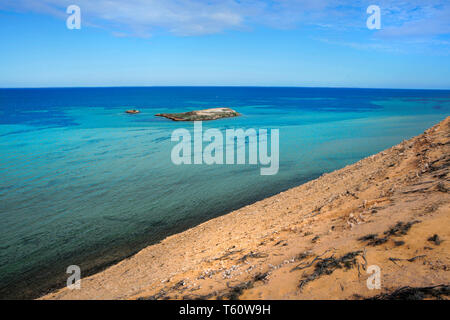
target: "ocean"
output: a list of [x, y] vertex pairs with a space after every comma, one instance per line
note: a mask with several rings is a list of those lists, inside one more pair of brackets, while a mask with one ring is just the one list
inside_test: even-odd
[[[0, 298], [34, 298], [65, 284], [67, 278], [66, 269], [69, 265], [79, 265], [83, 276], [87, 276], [131, 255], [148, 245], [203, 222], [343, 167], [421, 133], [450, 114], [450, 91], [414, 90], [252, 87], [125, 87], [111, 88], [0, 89]], [[261, 176], [260, 165], [174, 165], [171, 160], [171, 151], [175, 144], [171, 139], [172, 131], [179, 128], [194, 129], [190, 122], [175, 122], [153, 115], [157, 113], [180, 112], [214, 107], [229, 107], [241, 113], [240, 117], [203, 122], [204, 129], [216, 128], [222, 131], [235, 128], [279, 129], [279, 172], [275, 175]], [[142, 113], [135, 115], [124, 114], [126, 109], [139, 109]]]

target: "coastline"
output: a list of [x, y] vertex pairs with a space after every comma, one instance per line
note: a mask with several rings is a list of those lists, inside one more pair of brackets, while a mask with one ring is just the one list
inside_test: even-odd
[[[117, 258], [111, 259], [105, 259], [104, 262], [98, 263], [95, 259], [102, 259], [102, 257], [95, 257], [83, 262], [89, 265], [88, 269], [83, 269], [83, 277], [88, 277], [99, 273], [123, 261], [132, 257], [140, 251], [152, 245], [157, 244], [166, 238], [196, 227], [196, 226], [215, 218], [203, 218], [199, 219], [191, 219], [182, 224], [173, 227], [162, 231], [160, 235], [151, 238], [151, 240], [146, 239], [141, 241], [137, 241], [132, 249], [117, 248], [113, 253]], [[60, 290], [66, 286], [67, 274], [64, 273], [55, 275], [47, 272], [44, 276], [53, 277], [37, 282], [36, 281], [37, 276], [44, 278], [42, 273], [33, 274], [22, 280], [16, 282], [14, 287], [1, 288], [9, 291], [6, 300], [39, 299], [39, 298]], [[218, 216], [225, 215], [247, 205], [260, 201], [268, 197], [278, 194], [278, 192], [273, 192], [265, 196], [263, 194], [238, 206], [234, 209], [216, 212]], [[314, 175], [305, 179], [305, 183], [314, 179]], [[40, 267], [45, 270], [45, 264]], [[132, 248], [128, 244], [126, 248]], [[287, 186], [286, 190], [291, 189]], [[122, 254], [123, 251], [127, 254]], [[26, 286], [26, 289], [21, 289]]]
[[[448, 174], [450, 117], [420, 135], [382, 152], [311, 181], [204, 223], [180, 233], [168, 237], [159, 243], [146, 247], [135, 255], [116, 264], [99, 273], [82, 279], [82, 289], [72, 291], [64, 288], [41, 298], [44, 299], [211, 299], [217, 298], [264, 299], [352, 299], [357, 295], [368, 297], [406, 285], [419, 287], [449, 283], [449, 215]], [[351, 268], [339, 268], [326, 275], [314, 275], [314, 259], [321, 257], [342, 257], [355, 252], [360, 252], [350, 261]], [[382, 291], [366, 289], [367, 274], [363, 269], [368, 264], [380, 265], [383, 275]], [[413, 223], [404, 234], [395, 233], [390, 237], [382, 236], [398, 222]], [[375, 234], [386, 241], [375, 245], [357, 239]], [[436, 246], [426, 239], [436, 233], [445, 241]], [[442, 165], [433, 169], [436, 163]], [[421, 257], [409, 262], [413, 257]]]

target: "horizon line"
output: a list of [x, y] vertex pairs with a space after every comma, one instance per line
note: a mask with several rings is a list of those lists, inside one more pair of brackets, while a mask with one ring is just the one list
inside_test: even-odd
[[285, 88], [326, 89], [339, 89], [384, 90], [411, 90], [434, 91], [450, 91], [450, 88], [442, 89], [444, 88], [405, 88], [371, 87], [353, 87], [325, 86], [288, 86], [266, 85], [127, 85], [123, 86], [60, 86], [16, 87], [0, 87], [0, 90], [42, 89], [80, 89], [121, 88]]

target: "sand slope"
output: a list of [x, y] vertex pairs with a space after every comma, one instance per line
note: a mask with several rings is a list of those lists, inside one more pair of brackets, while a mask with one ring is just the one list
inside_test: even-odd
[[[63, 289], [43, 297], [43, 299], [228, 299], [349, 299], [364, 298], [391, 292], [403, 286], [424, 287], [450, 283], [450, 166], [450, 116], [442, 122], [421, 135], [387, 150], [305, 184], [212, 220], [179, 234], [169, 237], [158, 244], [147, 247], [134, 256], [82, 281], [82, 290]], [[381, 268], [381, 290], [368, 290], [366, 283], [368, 276], [366, 268], [375, 264]], [[441, 242], [427, 240], [437, 233]]]

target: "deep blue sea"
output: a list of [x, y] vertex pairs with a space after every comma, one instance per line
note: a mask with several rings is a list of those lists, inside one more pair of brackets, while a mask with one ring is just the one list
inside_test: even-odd
[[[416, 135], [450, 115], [450, 91], [301, 88], [205, 87], [143, 87], [137, 88], [10, 89], [0, 89], [0, 298], [35, 297], [50, 289], [65, 283], [67, 265], [80, 265], [83, 277], [136, 252], [140, 249], [169, 235], [302, 183], [380, 151]], [[153, 116], [157, 113], [186, 111], [214, 107], [230, 107], [241, 113], [241, 117], [204, 122], [203, 127], [223, 130], [231, 128], [280, 129], [280, 167], [277, 175], [261, 176], [259, 165], [173, 165], [170, 155], [175, 143], [170, 140], [172, 131], [177, 128], [192, 129], [192, 123], [176, 122]], [[134, 108], [141, 110], [141, 115], [128, 115], [123, 111]]]

